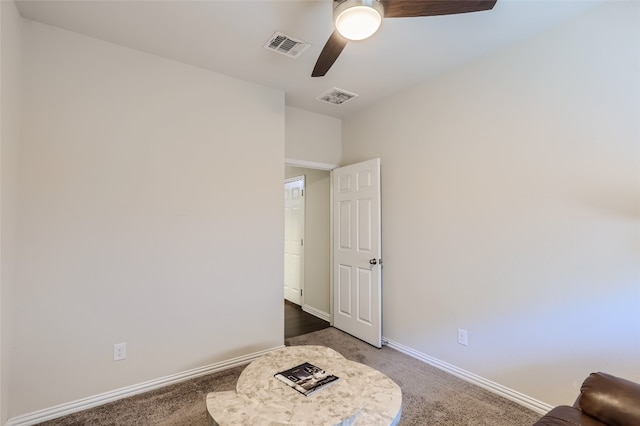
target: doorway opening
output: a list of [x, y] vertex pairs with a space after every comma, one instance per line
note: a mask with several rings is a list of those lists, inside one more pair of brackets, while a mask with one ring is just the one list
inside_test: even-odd
[[[306, 333], [329, 326], [331, 318], [331, 243], [330, 170], [332, 166], [326, 168], [308, 167], [307, 165], [285, 164], [285, 286], [284, 290], [285, 330], [285, 337]], [[304, 188], [300, 188], [300, 194], [304, 207], [303, 216], [296, 220], [304, 224], [301, 231], [293, 231], [286, 222], [293, 222], [297, 214], [302, 211], [292, 206], [290, 190], [286, 188], [287, 182], [291, 182], [304, 176]], [[295, 300], [295, 287], [290, 276], [301, 274], [299, 294], [302, 289], [299, 301]], [[301, 251], [301, 264], [298, 271], [290, 267], [295, 261], [298, 247]]]
[[[322, 219], [312, 227], [305, 216], [306, 259], [314, 259], [324, 256], [325, 261], [314, 273], [310, 273], [308, 262], [304, 263], [305, 287], [302, 291], [301, 309], [329, 322], [334, 326], [378, 348], [382, 346], [382, 287], [380, 164], [380, 159], [376, 158], [340, 167], [310, 167], [314, 170], [321, 169], [326, 176], [327, 194], [317, 198], [324, 202], [324, 208], [312, 209], [306, 200], [306, 211], [321, 211]], [[310, 255], [311, 240], [309, 230], [319, 231], [319, 240], [328, 244], [314, 256]], [[310, 181], [307, 173], [296, 171], [294, 173], [304, 174], [308, 199], [310, 199]], [[309, 278], [316, 278], [323, 275], [320, 286], [309, 286]], [[297, 165], [306, 166], [286, 161], [285, 176]], [[312, 289], [324, 291], [324, 298], [312, 293]], [[318, 304], [326, 306], [324, 311]], [[327, 226], [323, 229], [321, 223]]]

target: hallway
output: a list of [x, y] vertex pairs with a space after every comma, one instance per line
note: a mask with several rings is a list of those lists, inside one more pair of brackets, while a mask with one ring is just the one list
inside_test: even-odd
[[313, 315], [303, 311], [300, 306], [285, 300], [284, 306], [285, 312], [285, 339], [296, 336], [327, 328], [330, 326], [329, 322], [323, 320]]

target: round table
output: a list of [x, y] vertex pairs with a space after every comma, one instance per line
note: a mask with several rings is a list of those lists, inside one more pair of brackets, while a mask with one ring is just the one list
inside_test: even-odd
[[[402, 394], [399, 386], [382, 373], [370, 367], [347, 359], [332, 349], [321, 346], [292, 346], [270, 352], [248, 365], [239, 377], [235, 391], [208, 393], [207, 398], [207, 408], [211, 424], [220, 426], [233, 425], [342, 425], [382, 426], [397, 425], [401, 415]], [[306, 397], [273, 376], [277, 373], [293, 367], [304, 362], [309, 362], [340, 378], [339, 380]]]

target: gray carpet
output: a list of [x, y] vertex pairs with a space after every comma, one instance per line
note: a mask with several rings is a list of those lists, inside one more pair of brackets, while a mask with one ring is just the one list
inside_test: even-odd
[[[379, 370], [390, 377], [401, 387], [403, 394], [403, 408], [400, 426], [521, 426], [532, 425], [540, 416], [536, 413], [390, 348], [376, 349], [334, 328], [323, 330], [287, 339], [286, 345], [301, 345], [312, 344], [330, 347], [349, 359], [363, 363]], [[41, 425], [86, 425], [105, 426], [110, 425], [207, 426], [205, 399], [207, 392], [233, 390], [237, 379], [244, 367], [237, 367], [232, 369], [198, 378], [43, 423]]]
[[530, 410], [402, 353], [387, 347], [377, 349], [334, 328], [324, 330], [288, 339], [287, 344], [296, 345], [315, 344], [330, 347], [349, 359], [368, 365], [384, 373], [401, 387], [403, 395], [403, 405], [400, 426], [522, 426], [534, 424], [541, 416]]

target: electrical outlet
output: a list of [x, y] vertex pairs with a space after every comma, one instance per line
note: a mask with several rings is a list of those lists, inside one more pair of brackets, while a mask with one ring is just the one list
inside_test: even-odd
[[459, 344], [467, 346], [468, 344], [468, 335], [467, 330], [463, 329], [458, 329], [457, 338], [457, 340]]
[[113, 360], [116, 361], [122, 360], [126, 359], [126, 343], [117, 343], [119, 344], [114, 344], [113, 349]]

